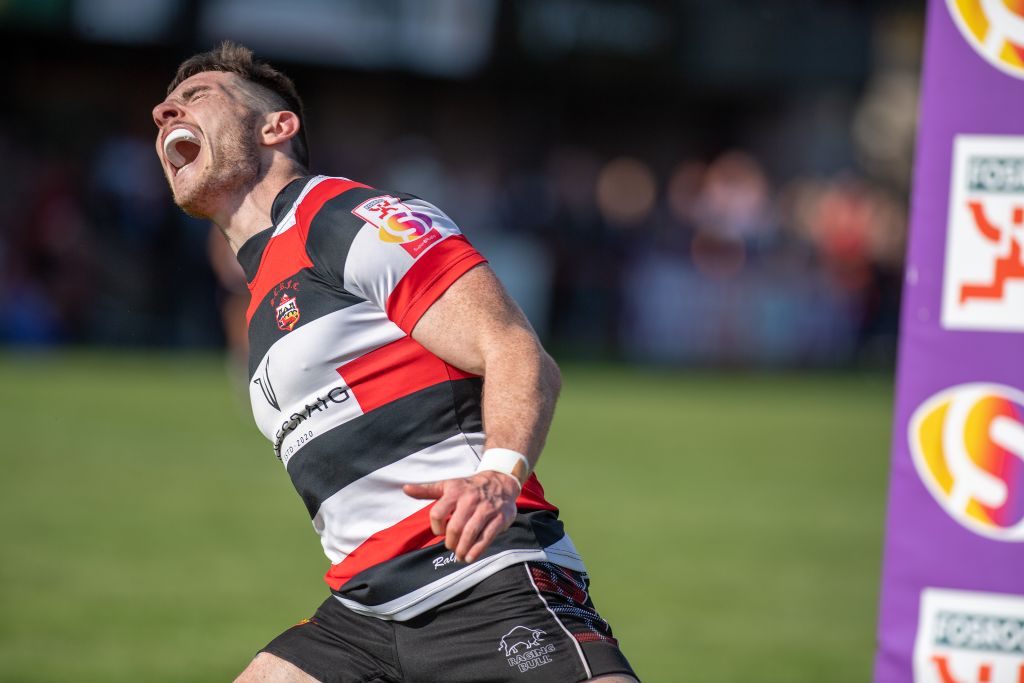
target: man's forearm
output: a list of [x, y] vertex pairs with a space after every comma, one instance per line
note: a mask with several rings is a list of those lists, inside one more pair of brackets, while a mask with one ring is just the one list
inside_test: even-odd
[[516, 502], [527, 474], [517, 453], [525, 457], [531, 470], [538, 460], [549, 430], [560, 385], [560, 375], [554, 362], [542, 348], [526, 318], [486, 265], [481, 265], [463, 275], [425, 312], [411, 333], [413, 338], [444, 361], [456, 367], [483, 377], [482, 416], [486, 450], [491, 448], [492, 459], [486, 454], [478, 472], [467, 476], [428, 483], [405, 485], [407, 495], [425, 499], [437, 499], [430, 512], [432, 531], [445, 537], [445, 546], [454, 551], [459, 561], [471, 562], [480, 557], [497, 534], [508, 528], [517, 515]]
[[508, 345], [485, 360], [482, 409], [484, 430], [486, 435], [485, 448], [507, 448], [526, 455], [532, 469], [540, 455], [550, 428], [561, 383], [560, 373], [556, 364], [536, 341], [532, 334], [522, 334], [522, 339]]

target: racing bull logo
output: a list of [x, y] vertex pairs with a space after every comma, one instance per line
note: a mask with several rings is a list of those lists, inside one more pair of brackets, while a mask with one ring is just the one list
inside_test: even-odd
[[523, 648], [528, 650], [538, 645], [546, 634], [543, 630], [530, 628], [523, 626], [516, 626], [500, 639], [499, 649], [503, 649], [506, 657], [516, 654]]

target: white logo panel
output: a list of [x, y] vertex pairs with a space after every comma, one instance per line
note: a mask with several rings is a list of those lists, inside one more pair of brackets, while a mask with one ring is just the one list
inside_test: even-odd
[[943, 289], [942, 324], [945, 329], [1015, 332], [1024, 331], [1024, 137], [968, 135], [958, 135], [954, 142]]
[[1018, 683], [1024, 679], [1024, 596], [994, 593], [933, 588], [925, 588], [921, 595], [918, 630], [914, 650], [914, 683]]

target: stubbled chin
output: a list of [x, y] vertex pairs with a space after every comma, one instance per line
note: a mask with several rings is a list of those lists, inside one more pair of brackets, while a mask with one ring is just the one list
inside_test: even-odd
[[[209, 205], [210, 193], [206, 191], [200, 172], [202, 169], [189, 167], [190, 165], [181, 170], [170, 180], [175, 203], [187, 214], [196, 218], [209, 218], [213, 208]], [[198, 160], [192, 164], [199, 164]]]
[[260, 165], [257, 151], [246, 147], [232, 138], [217, 159], [207, 150], [200, 151], [200, 156], [170, 180], [175, 202], [182, 210], [193, 217], [209, 219], [231, 209], [232, 198], [237, 198], [250, 189], [259, 177]]

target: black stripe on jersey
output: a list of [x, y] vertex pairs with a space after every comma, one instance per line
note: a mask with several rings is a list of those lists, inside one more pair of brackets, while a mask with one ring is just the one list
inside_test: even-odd
[[469, 433], [482, 431], [481, 407], [482, 403], [482, 378], [469, 379], [449, 382], [448, 385], [451, 389], [457, 423], [463, 432]]
[[[354, 576], [334, 594], [368, 606], [380, 605], [408, 594], [428, 584], [465, 567], [463, 563], [451, 562], [434, 567], [434, 559], [451, 554], [440, 541], [434, 545], [407, 553], [369, 568]], [[540, 549], [555, 543], [564, 536], [564, 528], [556, 513], [546, 510], [519, 511], [510, 528], [497, 536], [480, 557], [485, 558], [512, 549]]]
[[251, 282], [256, 277], [263, 254], [276, 228], [272, 225], [247, 239], [237, 252], [236, 257], [245, 274], [246, 281]]
[[316, 177], [315, 175], [307, 175], [289, 182], [278, 194], [273, 201], [271, 209], [271, 218], [275, 225], [279, 224], [310, 181]]
[[288, 462], [287, 470], [311, 517], [315, 515], [323, 501], [349, 484], [377, 470], [462, 432], [483, 431], [479, 400], [481, 379], [473, 378], [442, 382], [400, 398], [319, 435], [306, 445]]
[[327, 273], [335, 280], [335, 285], [342, 289], [344, 285], [344, 269], [352, 243], [364, 224], [364, 220], [352, 213], [353, 209], [371, 198], [387, 195], [401, 199], [411, 199], [416, 197], [403, 193], [396, 193], [373, 188], [353, 188], [327, 201], [313, 218], [307, 236], [307, 253], [317, 268]]
[[[256, 309], [249, 324], [248, 335], [250, 348], [249, 357], [249, 377], [253, 376], [259, 364], [274, 343], [287, 334], [295, 334], [302, 327], [326, 315], [362, 302], [362, 298], [339, 289], [319, 275], [316, 270], [306, 268], [287, 278], [275, 288], [270, 290]], [[276, 306], [283, 292], [294, 298], [299, 314], [298, 322], [289, 330], [281, 328], [278, 323]]]

